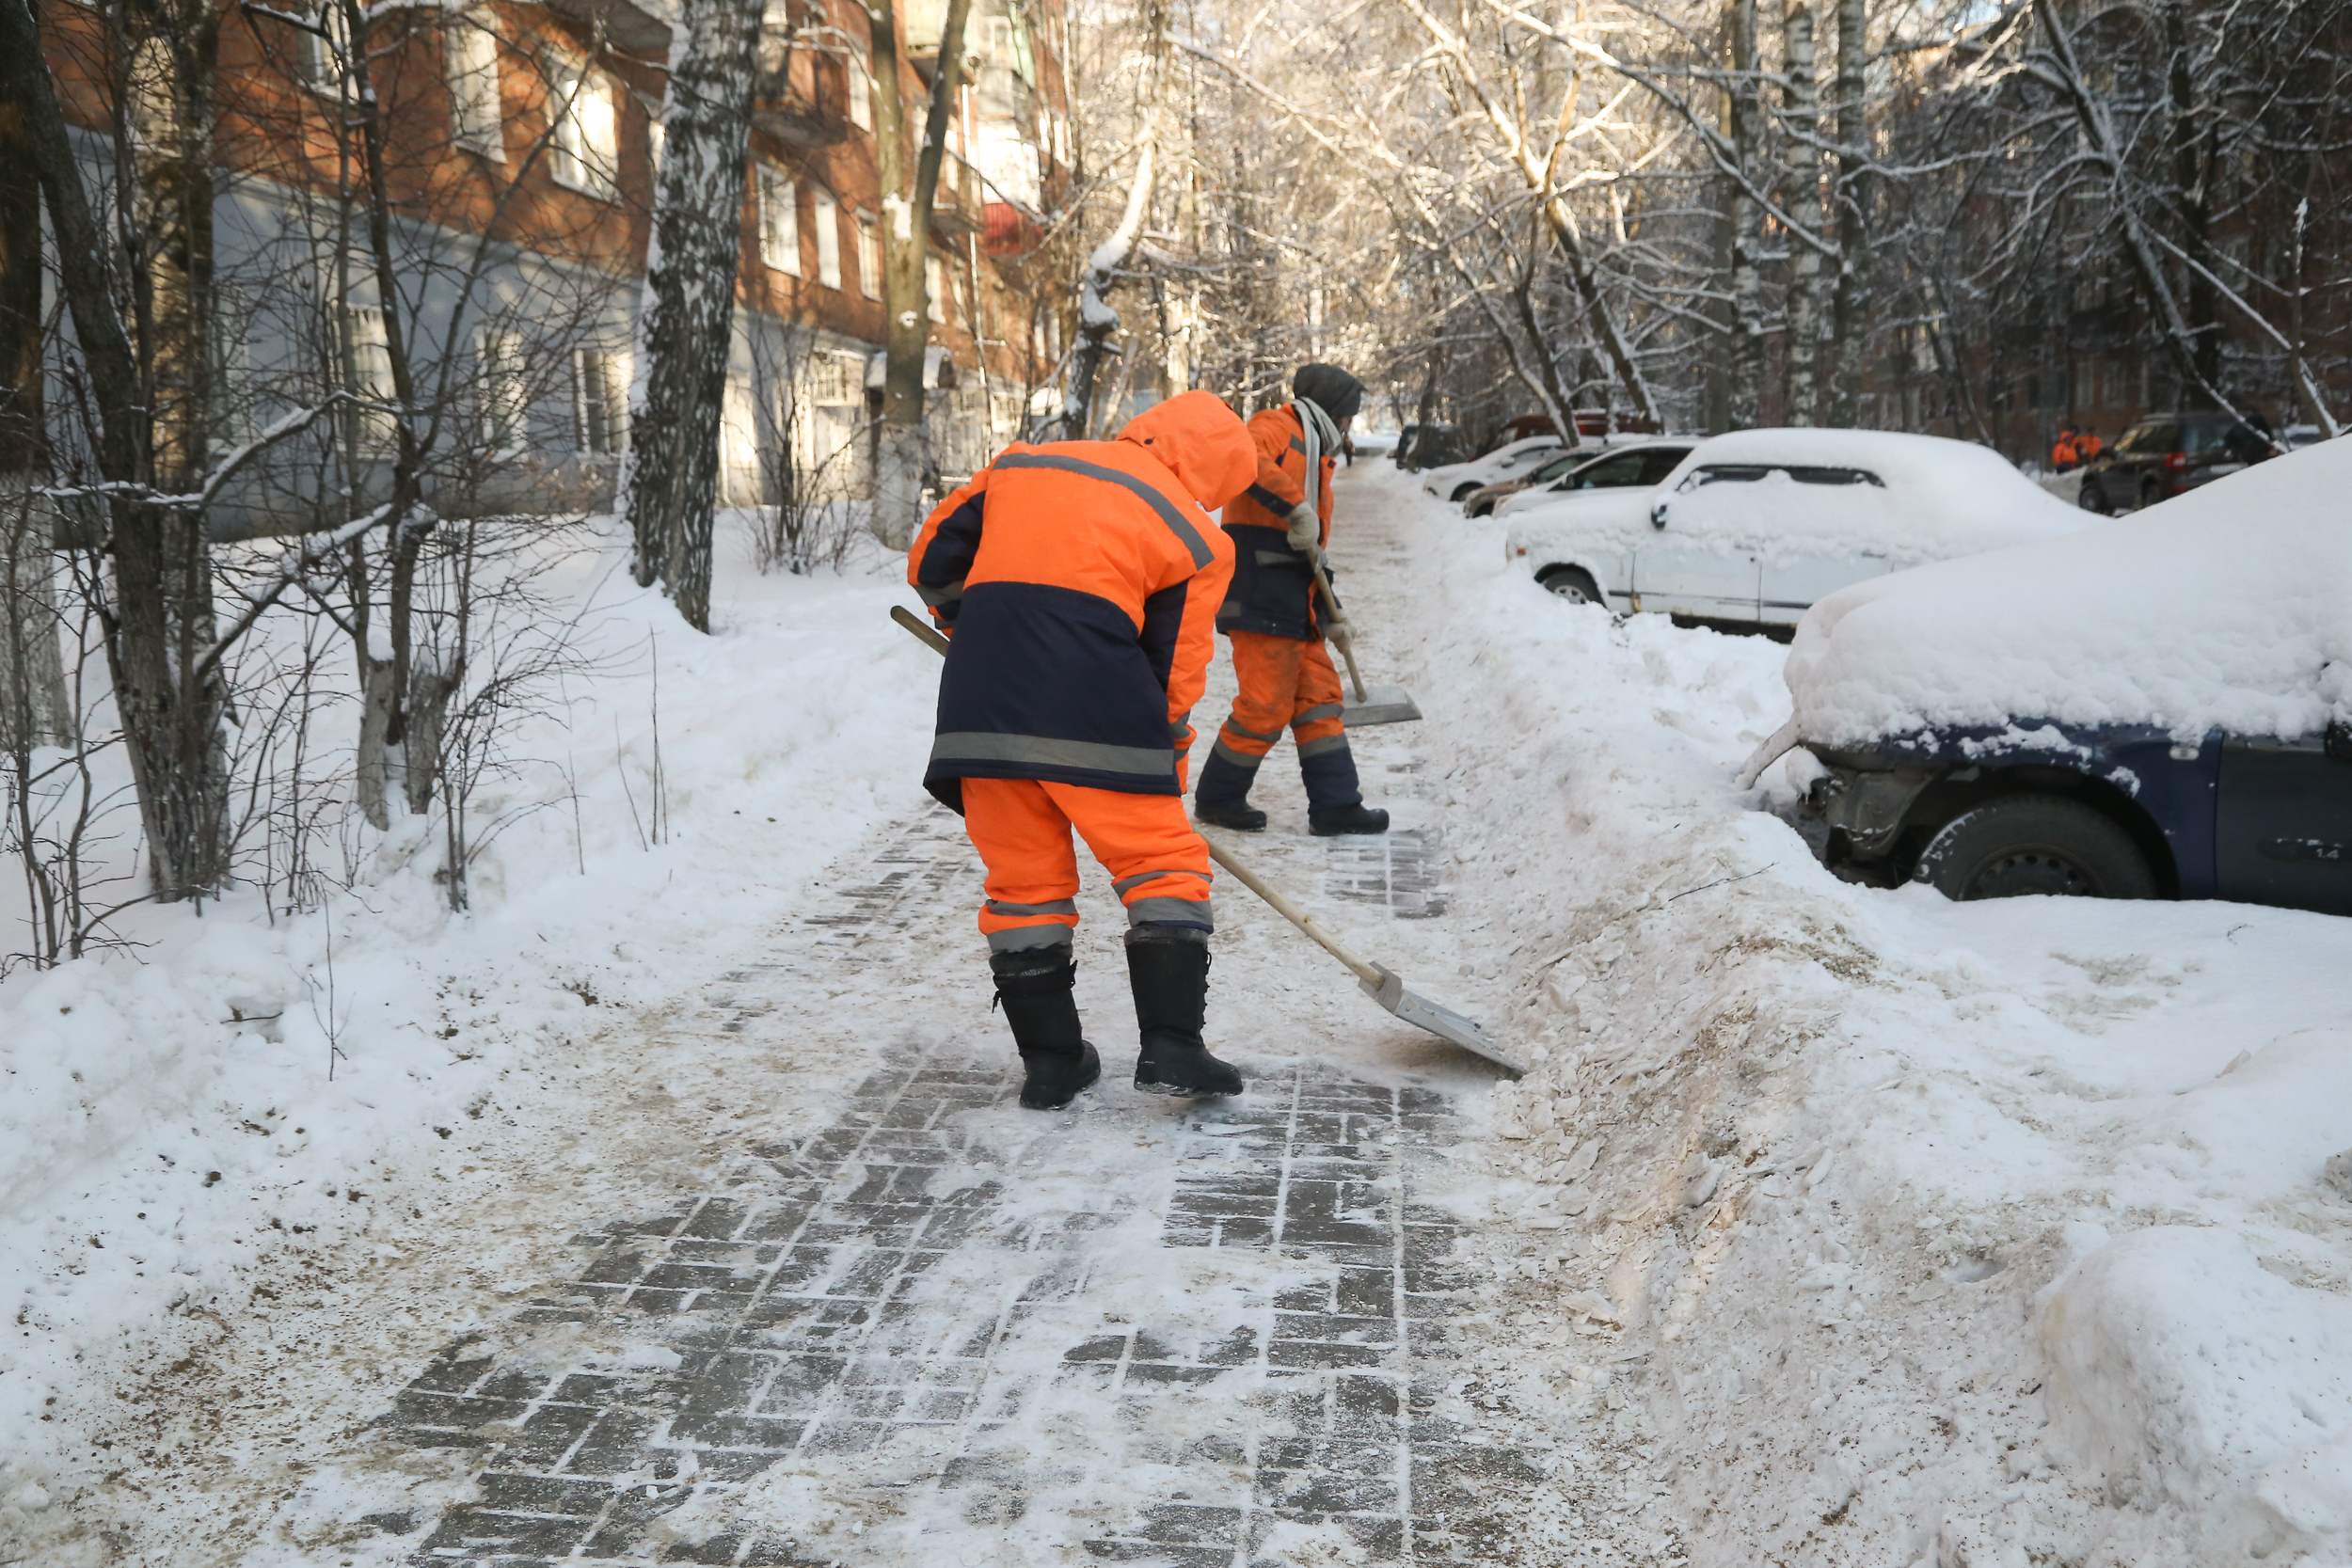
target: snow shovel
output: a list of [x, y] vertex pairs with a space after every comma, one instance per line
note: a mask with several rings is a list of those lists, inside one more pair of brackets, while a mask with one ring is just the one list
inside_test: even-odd
[[[1344, 729], [1422, 720], [1422, 714], [1406, 691], [1395, 685], [1366, 689], [1354, 657], [1346, 616], [1332, 592], [1320, 560], [1311, 564], [1315, 582], [1345, 662], [1356, 700], [1343, 705], [1342, 720]], [[1302, 420], [1305, 469], [1303, 504], [1311, 513], [1316, 508], [1320, 476], [1319, 458], [1324, 439], [1325, 415], [1313, 403], [1301, 400], [1309, 413]]]
[[[1401, 977], [1389, 969], [1360, 958], [1281, 893], [1203, 833], [1203, 837], [1214, 862], [1356, 974], [1361, 987], [1380, 1006], [1400, 1019], [1513, 1071], [1524, 1073], [1531, 1064], [1485, 1034], [1477, 1022], [1406, 990]], [[943, 656], [947, 652], [947, 640], [902, 606], [892, 607], [891, 618]]]

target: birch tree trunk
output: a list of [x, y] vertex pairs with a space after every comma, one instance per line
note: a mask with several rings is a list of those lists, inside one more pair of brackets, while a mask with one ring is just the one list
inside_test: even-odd
[[[1794, 187], [1792, 209], [1799, 220], [1820, 227], [1822, 162], [1816, 144], [1820, 131], [1815, 29], [1811, 0], [1785, 0], [1783, 10], [1786, 89], [1784, 113], [1791, 133]], [[1817, 356], [1819, 348], [1821, 256], [1814, 246], [1793, 242], [1787, 309], [1787, 424], [1805, 427], [1815, 422], [1818, 391]]]
[[1872, 155], [1867, 112], [1867, 0], [1837, 0], [1837, 33], [1836, 49], [1836, 224], [1837, 266], [1832, 306], [1833, 356], [1828, 422], [1839, 428], [1856, 424], [1871, 309], [1869, 220], [1873, 196], [1870, 166]]
[[668, 97], [641, 333], [644, 367], [630, 416], [620, 499], [633, 537], [635, 579], [645, 586], [660, 580], [690, 626], [708, 632], [712, 541], [725, 382], [732, 340], [755, 73], [763, 10], [761, 0], [683, 0]]
[[1755, 427], [1760, 417], [1765, 356], [1759, 249], [1760, 211], [1751, 189], [1758, 168], [1761, 130], [1756, 0], [1726, 0], [1725, 25], [1729, 61], [1724, 133], [1740, 178], [1733, 186], [1730, 221], [1732, 320], [1729, 424], [1734, 429]]
[[1090, 428], [1095, 380], [1120, 325], [1120, 317], [1105, 297], [1116, 285], [1118, 271], [1131, 254], [1149, 206], [1155, 166], [1156, 143], [1147, 139], [1141, 146], [1122, 214], [1113, 232], [1091, 255], [1080, 285], [1078, 336], [1073, 352], [1064, 400], [1055, 439], [1083, 439]]
[[928, 457], [924, 383], [930, 334], [930, 304], [927, 271], [931, 223], [951, 109], [962, 63], [962, 36], [970, 0], [948, 0], [919, 149], [910, 165], [894, 0], [874, 0], [868, 8], [874, 71], [875, 137], [882, 192], [884, 302], [886, 314], [885, 370], [881, 425], [878, 434], [871, 528], [887, 548], [903, 549], [911, 546], [921, 521], [921, 491]]

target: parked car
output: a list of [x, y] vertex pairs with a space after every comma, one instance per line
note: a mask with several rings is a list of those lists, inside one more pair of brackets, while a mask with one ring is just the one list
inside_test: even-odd
[[2352, 443], [2326, 442], [2158, 505], [2143, 516], [1857, 584], [1821, 601], [1801, 625], [1787, 667], [1795, 717], [1751, 762], [1751, 778], [1777, 749], [1802, 745], [1817, 765], [1803, 805], [1828, 827], [1825, 860], [1861, 880], [1929, 882], [1957, 900], [2030, 894], [2230, 899], [2352, 914], [2352, 531], [2343, 525], [2343, 497], [2352, 489]]
[[1564, 447], [1559, 436], [1545, 435], [1516, 440], [1473, 460], [1427, 469], [1422, 488], [1458, 504], [1482, 486], [1533, 468]]
[[1923, 562], [2089, 527], [2086, 515], [2047, 495], [1990, 450], [1945, 438], [1892, 433], [1821, 429], [1765, 429], [1738, 432], [1699, 441], [1657, 485], [1541, 496], [1522, 515], [1514, 501], [1505, 551], [1556, 594], [1625, 610], [1664, 612], [1686, 622], [1786, 633], [1815, 601], [1852, 582]]
[[1685, 440], [1614, 447], [1597, 456], [1590, 448], [1556, 458], [1521, 483], [1504, 482], [1477, 492], [1464, 503], [1466, 515], [1480, 515], [1475, 509], [1481, 496], [1498, 496], [1493, 515], [1507, 516], [1545, 502], [1554, 496], [1599, 490], [1653, 487], [1663, 481], [1690, 451], [1695, 442]]
[[2270, 439], [2246, 424], [2223, 413], [2151, 414], [2135, 424], [2082, 473], [2078, 500], [2083, 510], [2109, 515], [2151, 506], [2260, 461], [2273, 453]]

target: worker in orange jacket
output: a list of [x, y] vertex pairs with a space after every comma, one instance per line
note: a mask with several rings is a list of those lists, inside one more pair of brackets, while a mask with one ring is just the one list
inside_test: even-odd
[[[1308, 797], [1310, 832], [1319, 836], [1387, 832], [1389, 813], [1365, 806], [1343, 720], [1343, 689], [1324, 640], [1348, 635], [1318, 591], [1313, 576], [1330, 534], [1333, 461], [1362, 398], [1362, 383], [1340, 367], [1311, 362], [1295, 372], [1293, 403], [1255, 414], [1248, 426], [1259, 458], [1255, 482], [1225, 509], [1224, 527], [1235, 549], [1234, 581], [1216, 623], [1228, 637], [1240, 690], [1195, 789], [1194, 813], [1202, 821], [1246, 832], [1263, 830], [1267, 816], [1247, 800], [1258, 768], [1286, 726], [1293, 734]], [[1310, 435], [1317, 460], [1309, 467]]]
[[1211, 515], [1255, 478], [1257, 456], [1239, 417], [1211, 393], [1195, 390], [1162, 403], [1128, 423], [1115, 441], [1012, 445], [930, 514], [910, 554], [909, 579], [950, 639], [925, 787], [961, 814], [987, 871], [979, 927], [988, 942], [995, 988], [1025, 1066], [1022, 1105], [1057, 1110], [1100, 1077], [1099, 1053], [1084, 1038], [1073, 998], [1077, 879], [1073, 827], [1111, 876], [1129, 915], [1126, 949], [1140, 1036], [1135, 1084], [1148, 1092], [1192, 1096], [1242, 1092], [1241, 1073], [1208, 1052], [1202, 1037], [1211, 928], [1211, 860], [1183, 810], [1192, 709], [1214, 655], [1214, 619], [1232, 575], [1232, 547]]
[[2080, 462], [2074, 427], [2070, 423], [2061, 427], [2052, 449], [2052, 465], [2054, 472], [2068, 473], [2078, 467]]

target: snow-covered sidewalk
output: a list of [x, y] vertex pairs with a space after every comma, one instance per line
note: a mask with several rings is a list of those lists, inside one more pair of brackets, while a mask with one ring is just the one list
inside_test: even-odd
[[[1542, 1053], [1518, 1085], [1378, 1013], [1330, 963], [1235, 887], [1221, 889], [1211, 1024], [1263, 1094], [1186, 1112], [1107, 1087], [1068, 1122], [1012, 1111], [971, 923], [975, 868], [917, 787], [936, 660], [883, 620], [891, 577], [774, 583], [736, 573], [719, 638], [661, 635], [661, 741], [675, 832], [645, 844], [652, 695], [642, 675], [610, 682], [541, 752], [579, 748], [497, 847], [469, 921], [439, 916], [423, 858], [389, 854], [334, 925], [268, 927], [232, 906], [149, 957], [0, 984], [8, 1338], [0, 1343], [0, 1538], [38, 1563], [465, 1561], [485, 1514], [622, 1525], [636, 1560], [1352, 1562], [1360, 1560], [2114, 1565], [2352, 1562], [2352, 1044], [2338, 1024], [2352, 923], [2243, 905], [1969, 904], [1836, 882], [1779, 816], [1789, 790], [1736, 791], [1737, 764], [1787, 716], [1780, 646], [1565, 605], [1504, 563], [1498, 525], [1465, 521], [1380, 462], [1343, 473], [1336, 556], [1379, 675], [1413, 689], [1429, 720], [1359, 736], [1370, 799], [1398, 810], [1387, 843], [1309, 841], [1285, 748], [1263, 785], [1277, 831], [1235, 845], [1417, 988]], [[1129, 1018], [1107, 895], [1089, 887], [1079, 996], [1117, 1079]], [[581, 1416], [636, 1434], [589, 1499], [527, 1435]], [[894, 1370], [786, 1387], [729, 1370], [723, 1333], [780, 1336], [751, 1359], [824, 1366], [828, 1335]], [[633, 645], [665, 612], [606, 587], [612, 641]], [[1261, 1246], [1303, 1170], [1305, 1241]], [[1275, 1402], [1289, 1373], [1314, 1378], [1321, 1406]], [[761, 1298], [833, 1304], [755, 1322]]]

